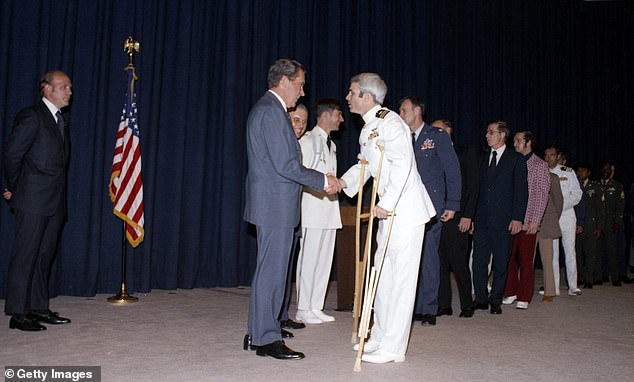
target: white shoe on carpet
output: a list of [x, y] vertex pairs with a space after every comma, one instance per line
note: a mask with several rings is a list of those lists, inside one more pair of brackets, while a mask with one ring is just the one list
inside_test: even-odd
[[[370, 340], [365, 343], [363, 350], [364, 354], [367, 353], [372, 353], [378, 350], [379, 348], [379, 342]], [[353, 346], [353, 351], [358, 351], [359, 349], [359, 345], [358, 343]]]
[[312, 314], [317, 317], [317, 318], [323, 322], [333, 322], [335, 321], [335, 317], [326, 314], [322, 311], [320, 310], [311, 310]]
[[517, 296], [515, 295], [512, 296], [504, 297], [503, 301], [502, 299], [502, 304], [507, 305], [509, 305], [513, 303], [517, 298]]
[[389, 353], [379, 350], [375, 351], [375, 352], [367, 354], [363, 354], [362, 361], [372, 363], [380, 364], [392, 362], [399, 363], [397, 362], [402, 362], [406, 359], [404, 355], [398, 355]]
[[318, 318], [318, 317], [314, 315], [312, 311], [304, 310], [298, 310], [296, 314], [296, 321], [302, 322], [306, 324], [321, 324], [324, 322]]
[[577, 288], [578, 289], [573, 290], [569, 290], [568, 293], [569, 296], [575, 296], [583, 294], [581, 290]]
[[516, 309], [520, 309], [525, 310], [528, 308], [529, 303], [524, 301], [518, 301], [516, 305]]

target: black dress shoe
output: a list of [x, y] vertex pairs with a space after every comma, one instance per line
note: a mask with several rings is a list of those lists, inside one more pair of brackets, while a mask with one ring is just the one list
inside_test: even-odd
[[602, 285], [603, 283], [603, 281], [599, 280], [595, 281], [594, 281], [593, 285]]
[[423, 315], [419, 313], [415, 313], [413, 316], [413, 320], [416, 321], [422, 321], [423, 317]]
[[284, 341], [279, 340], [272, 343], [266, 345], [258, 346], [255, 353], [259, 356], [269, 356], [277, 359], [288, 360], [297, 360], [305, 358], [304, 354], [300, 352], [296, 352], [292, 350], [285, 345]]
[[583, 286], [584, 289], [591, 289], [593, 288], [593, 284], [591, 283], [584, 283]]
[[293, 320], [289, 318], [290, 319], [280, 321], [281, 327], [285, 329], [301, 329], [305, 328], [305, 324], [300, 322], [293, 321]]
[[432, 325], [436, 325], [436, 316], [434, 315], [429, 314], [425, 314], [422, 316], [421, 325], [425, 325], [427, 324]]
[[24, 331], [37, 331], [46, 330], [47, 328], [31, 318], [25, 315], [13, 315], [10, 320], [9, 325], [10, 329], [16, 329]]
[[284, 329], [281, 329], [281, 334], [282, 338], [292, 338], [294, 337], [293, 333]]
[[463, 309], [460, 314], [459, 317], [464, 318], [469, 318], [473, 317], [474, 313], [473, 309], [469, 308], [465, 309]]
[[491, 304], [490, 307], [490, 313], [493, 314], [502, 314], [501, 304]]
[[622, 285], [620, 281], [614, 281], [613, 280], [612, 285], [617, 287], [621, 287]]
[[452, 308], [450, 307], [439, 307], [437, 314], [437, 316], [441, 316], [445, 315], [450, 316], [453, 314]]
[[474, 302], [472, 306], [472, 309], [475, 310], [485, 310], [489, 308], [489, 305], [484, 303]]
[[247, 334], [244, 338], [243, 341], [243, 350], [248, 351], [253, 351], [257, 349], [259, 347], [255, 345], [252, 345], [252, 338], [251, 336]]
[[630, 278], [627, 276], [619, 276], [619, 281], [626, 284], [630, 284], [634, 282], [634, 280]]
[[53, 312], [49, 310], [49, 311], [43, 313], [35, 312], [31, 312], [30, 317], [40, 323], [55, 324], [66, 324], [71, 322], [71, 320], [67, 318], [59, 316], [57, 312]]

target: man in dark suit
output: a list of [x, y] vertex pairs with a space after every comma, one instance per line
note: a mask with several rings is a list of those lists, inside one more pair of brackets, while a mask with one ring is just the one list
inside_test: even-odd
[[421, 99], [415, 96], [407, 96], [400, 101], [400, 116], [408, 125], [411, 132], [417, 168], [424, 185], [433, 202], [437, 215], [427, 224], [420, 267], [415, 313], [421, 316], [422, 324], [435, 325], [438, 308], [438, 293], [440, 281], [440, 262], [438, 254], [442, 225], [454, 218], [455, 213], [460, 207], [461, 180], [459, 162], [449, 136], [440, 128], [423, 123], [424, 105]]
[[[512, 149], [508, 149], [505, 142], [509, 135], [509, 129], [504, 121], [493, 121], [487, 127], [486, 139], [490, 150], [481, 163], [480, 172], [480, 190], [474, 225], [473, 279], [475, 295], [474, 309], [490, 309], [491, 314], [502, 314], [501, 305], [511, 247], [511, 237], [521, 231], [527, 204], [528, 192], [526, 164], [521, 155]], [[489, 258], [493, 257], [492, 269], [492, 288], [489, 295], [487, 288]]]
[[284, 359], [303, 359], [305, 354], [288, 349], [282, 340], [279, 317], [285, 292], [285, 285], [295, 228], [299, 225], [300, 197], [303, 185], [319, 190], [325, 189], [330, 193], [340, 191], [338, 180], [332, 174], [326, 175], [302, 166], [301, 149], [292, 128], [287, 109], [294, 106], [299, 98], [304, 95], [303, 88], [305, 77], [303, 66], [295, 60], [279, 59], [268, 69], [268, 90], [253, 107], [248, 116], [246, 141], [248, 160], [248, 171], [246, 181], [246, 199], [244, 219], [256, 226], [258, 245], [257, 263], [251, 287], [248, 326], [248, 331], [243, 344], [244, 350], [255, 349], [258, 355]]
[[[469, 318], [473, 316], [472, 301], [472, 280], [469, 265], [470, 252], [469, 247], [469, 238], [478, 198], [479, 186], [479, 160], [478, 151], [474, 148], [460, 146], [453, 143], [460, 164], [461, 182], [462, 188], [461, 192], [460, 211], [456, 212], [454, 218], [443, 225], [439, 250], [440, 266], [440, 283], [438, 301], [438, 315], [452, 315], [452, 293], [450, 272], [454, 273], [458, 288], [461, 310], [460, 317]], [[437, 120], [431, 125], [441, 128], [451, 137], [453, 128], [448, 120]]]
[[49, 71], [42, 76], [40, 83], [41, 102], [22, 110], [16, 116], [13, 130], [7, 140], [4, 152], [3, 163], [7, 186], [2, 195], [8, 200], [15, 215], [15, 239], [8, 271], [5, 313], [11, 315], [10, 328], [28, 331], [37, 331], [47, 329], [40, 323], [65, 324], [71, 321], [49, 310], [48, 282], [51, 266], [55, 257], [57, 244], [66, 214], [66, 178], [69, 149], [69, 133], [60, 109], [69, 105], [72, 92], [70, 78], [62, 71]]

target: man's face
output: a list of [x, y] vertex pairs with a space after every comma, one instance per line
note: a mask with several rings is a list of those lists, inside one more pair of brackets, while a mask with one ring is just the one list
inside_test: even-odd
[[492, 148], [492, 149], [496, 149], [504, 145], [505, 139], [505, 135], [500, 132], [497, 124], [493, 123], [488, 125], [486, 135], [485, 135], [487, 142], [488, 146]]
[[50, 101], [59, 109], [69, 105], [72, 92], [72, 85], [69, 77], [62, 73], [58, 72], [53, 74], [51, 82], [44, 85], [43, 92], [44, 97]]
[[304, 96], [303, 87], [305, 83], [305, 74], [303, 70], [299, 70], [296, 76], [293, 80], [285, 76], [282, 79], [284, 89], [282, 97], [288, 108], [294, 107], [300, 97]]
[[612, 174], [612, 167], [611, 165], [606, 163], [606, 164], [603, 165], [601, 169], [602, 178], [605, 179], [609, 179]]
[[420, 115], [420, 109], [414, 106], [410, 100], [405, 100], [400, 106], [399, 113], [400, 111], [400, 116], [404, 121], [408, 125], [413, 132], [419, 127], [414, 124], [419, 113]]
[[558, 163], [557, 158], [557, 153], [556, 149], [552, 148], [549, 148], [544, 151], [544, 159], [547, 163], [549, 167], [551, 169], [556, 167]]
[[348, 103], [349, 108], [350, 112], [362, 115], [369, 110], [364, 99], [367, 95], [360, 97], [361, 90], [358, 83], [355, 82], [350, 85], [349, 91], [345, 99]]
[[577, 175], [578, 177], [582, 182], [589, 178], [589, 177], [591, 173], [589, 169], [582, 167], [581, 167], [577, 169]]
[[440, 128], [443, 130], [450, 136], [452, 135], [452, 128], [447, 125], [441, 120], [437, 120], [432, 123], [432, 126], [439, 128]]
[[516, 133], [514, 137], [514, 145], [515, 151], [522, 154], [522, 155], [526, 155], [530, 153], [531, 151], [530, 147], [525, 138], [524, 133]]
[[334, 111], [328, 112], [323, 113], [322, 117], [325, 121], [325, 127], [324, 125], [325, 130], [329, 133], [332, 131], [339, 131], [339, 125], [344, 121], [341, 110], [335, 109]]
[[291, 119], [292, 127], [294, 131], [298, 140], [304, 134], [307, 127], [307, 120], [308, 116], [306, 111], [302, 109], [296, 109], [288, 114]]

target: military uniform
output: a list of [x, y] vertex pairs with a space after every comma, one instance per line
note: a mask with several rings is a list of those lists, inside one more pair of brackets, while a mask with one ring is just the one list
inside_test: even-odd
[[563, 210], [559, 222], [562, 233], [561, 239], [554, 240], [553, 245], [553, 268], [555, 279], [555, 290], [557, 295], [559, 295], [559, 281], [560, 277], [559, 256], [559, 242], [561, 241], [565, 255], [565, 261], [569, 292], [569, 294], [575, 294], [580, 292], [577, 286], [577, 271], [575, 246], [576, 234], [576, 216], [574, 210], [574, 206], [578, 204], [582, 197], [582, 192], [576, 175], [573, 169], [565, 166], [558, 165], [549, 171], [559, 176], [564, 202]]
[[604, 247], [607, 253], [610, 271], [610, 278], [613, 283], [619, 283], [618, 260], [618, 230], [615, 232], [616, 225], [623, 226], [623, 216], [625, 204], [625, 196], [622, 184], [615, 180], [609, 179], [597, 181], [597, 184], [600, 191], [600, 198], [598, 198], [600, 212], [598, 213], [603, 215], [598, 228], [602, 229], [603, 235], [598, 244], [600, 250]]
[[[584, 221], [577, 223], [583, 227], [583, 232], [577, 235], [576, 250], [577, 248], [578, 264], [583, 280], [586, 285], [591, 285], [597, 279], [594, 275], [597, 266], [599, 257], [597, 253], [597, 239], [594, 234], [595, 231], [604, 225], [604, 216], [601, 212], [600, 200], [601, 194], [601, 187], [597, 182], [589, 181], [583, 188], [583, 195], [582, 200], [575, 209], [580, 206], [579, 215], [582, 213], [583, 217], [577, 216]], [[600, 282], [601, 277], [597, 278]]]

